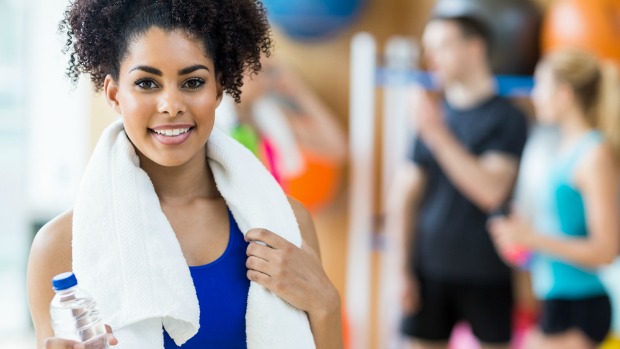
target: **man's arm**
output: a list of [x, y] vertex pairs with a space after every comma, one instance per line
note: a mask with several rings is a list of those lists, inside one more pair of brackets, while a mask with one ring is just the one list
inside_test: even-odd
[[386, 221], [385, 230], [391, 246], [390, 253], [386, 258], [390, 258], [393, 265], [400, 280], [401, 287], [398, 294], [392, 296], [401, 298], [401, 305], [406, 313], [414, 313], [420, 306], [419, 289], [415, 276], [412, 263], [415, 246], [413, 242], [416, 237], [415, 222], [419, 205], [421, 201], [426, 183], [426, 175], [423, 169], [414, 163], [406, 162], [398, 172], [390, 190], [386, 210]]
[[423, 95], [420, 99], [420, 109], [416, 116], [419, 135], [431, 150], [438, 164], [457, 189], [466, 197], [484, 211], [491, 211], [499, 207], [509, 197], [517, 177], [519, 164], [518, 159], [514, 156], [497, 151], [490, 151], [478, 156], [469, 152], [451, 132], [443, 120], [439, 106], [428, 95]]
[[399, 247], [399, 253], [404, 272], [406, 271], [407, 264], [411, 259], [411, 253], [412, 241], [415, 233], [413, 227], [415, 223], [417, 207], [418, 207], [422, 197], [426, 183], [426, 175], [423, 169], [410, 162], [406, 162], [398, 171], [388, 196], [388, 200], [386, 210], [386, 224], [385, 229], [387, 233], [393, 236], [395, 245]]
[[467, 150], [447, 129], [445, 134], [436, 141], [437, 146], [433, 146], [433, 154], [446, 175], [460, 192], [484, 211], [491, 211], [497, 208], [507, 200], [513, 188], [518, 172], [519, 164], [517, 159], [513, 156], [497, 152], [487, 152], [478, 157]]

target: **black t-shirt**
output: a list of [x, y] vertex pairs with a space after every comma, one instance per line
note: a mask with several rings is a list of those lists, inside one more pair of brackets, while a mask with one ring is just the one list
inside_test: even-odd
[[[500, 259], [492, 243], [486, 227], [488, 215], [457, 190], [435, 160], [431, 150], [418, 138], [415, 142], [410, 159], [425, 171], [427, 182], [417, 217], [414, 261], [414, 265], [417, 270], [427, 276], [443, 280], [488, 282], [506, 280], [510, 278], [510, 270]], [[520, 159], [527, 135], [527, 122], [523, 113], [502, 97], [493, 97], [476, 107], [465, 110], [454, 109], [444, 102], [443, 109], [448, 127], [468, 151], [477, 156], [487, 152], [495, 152], [512, 155]]]

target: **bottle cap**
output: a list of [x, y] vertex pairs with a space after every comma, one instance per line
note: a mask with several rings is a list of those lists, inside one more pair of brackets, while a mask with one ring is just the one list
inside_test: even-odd
[[53, 277], [52, 282], [53, 289], [59, 291], [67, 289], [73, 287], [77, 285], [77, 280], [75, 276], [72, 272], [64, 272]]

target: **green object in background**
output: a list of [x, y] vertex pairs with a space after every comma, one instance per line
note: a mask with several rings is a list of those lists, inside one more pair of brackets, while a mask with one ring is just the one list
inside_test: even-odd
[[243, 145], [252, 152], [255, 156], [259, 157], [259, 150], [260, 138], [258, 134], [254, 128], [248, 125], [244, 124], [239, 124], [234, 127], [231, 133], [231, 137], [233, 138]]

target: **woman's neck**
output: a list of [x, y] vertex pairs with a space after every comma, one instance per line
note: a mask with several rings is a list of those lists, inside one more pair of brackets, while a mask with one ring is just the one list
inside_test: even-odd
[[183, 165], [172, 167], [168, 167], [162, 166], [152, 161], [143, 155], [138, 153], [140, 160], [140, 166], [148, 175], [162, 204], [182, 205], [191, 203], [197, 199], [217, 199], [222, 197], [216, 187], [215, 181], [211, 170], [207, 163], [206, 154], [198, 154]]
[[567, 111], [563, 117], [563, 119], [560, 123], [559, 126], [564, 144], [567, 145], [571, 144], [578, 139], [584, 134], [591, 131], [594, 128], [587, 121], [585, 115], [579, 110], [572, 109]]

